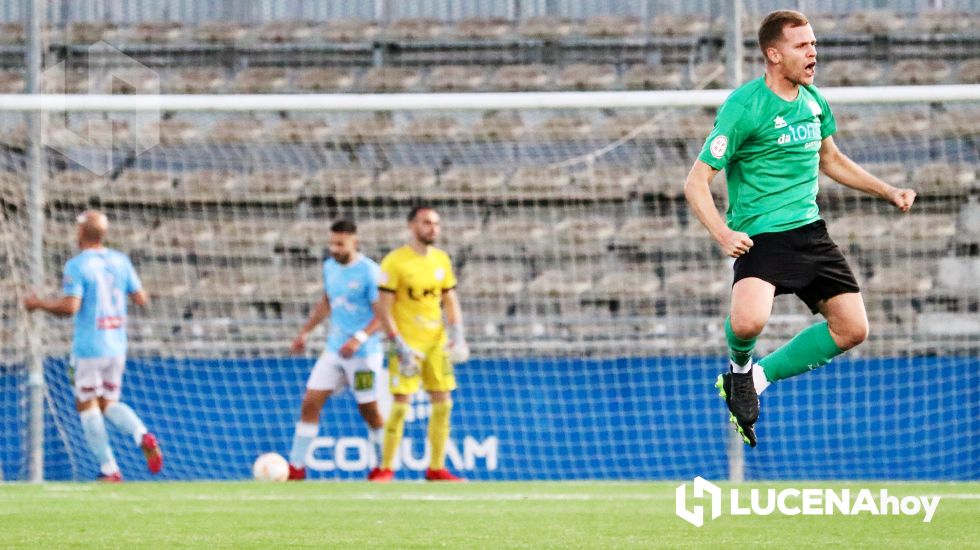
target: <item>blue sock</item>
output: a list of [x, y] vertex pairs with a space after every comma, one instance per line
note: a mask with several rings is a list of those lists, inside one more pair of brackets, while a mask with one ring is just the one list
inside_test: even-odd
[[315, 423], [298, 422], [296, 426], [292, 447], [289, 456], [289, 463], [295, 467], [300, 468], [305, 466], [305, 459], [313, 440], [317, 436], [319, 426]]
[[103, 474], [111, 474], [119, 470], [109, 443], [108, 435], [102, 413], [98, 408], [94, 407], [83, 411], [79, 414], [84, 436], [90, 448], [100, 465], [100, 469]]
[[115, 427], [124, 433], [131, 436], [138, 447], [142, 442], [142, 436], [148, 432], [143, 422], [129, 406], [121, 402], [116, 402], [107, 407], [104, 413], [105, 418], [111, 422]]

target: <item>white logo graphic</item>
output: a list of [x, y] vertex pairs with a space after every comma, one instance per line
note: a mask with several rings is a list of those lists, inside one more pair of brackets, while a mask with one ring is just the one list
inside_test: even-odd
[[726, 136], [721, 135], [716, 137], [710, 144], [710, 151], [713, 156], [719, 159], [723, 157], [727, 149], [728, 141]]
[[[378, 463], [371, 443], [364, 437], [318, 437], [313, 441], [306, 458], [306, 465], [313, 471], [338, 471], [355, 472], [362, 471]], [[461, 442], [451, 439], [446, 444], [446, 459], [450, 466], [458, 470], [473, 471], [478, 469], [478, 459], [483, 462], [483, 470], [494, 471], [498, 468], [499, 439], [495, 436], [489, 436], [481, 440], [467, 434]], [[421, 455], [418, 455], [419, 445], [411, 437], [405, 437], [402, 442], [399, 453], [396, 457], [395, 466], [414, 471], [423, 471], [429, 467], [431, 450], [427, 440], [424, 444]]]
[[[675, 513], [680, 517], [698, 528], [704, 525], [704, 509], [702, 505], [694, 506], [692, 510], [688, 510], [686, 506], [686, 492], [687, 484], [686, 483], [677, 487], [675, 491]], [[700, 476], [694, 477], [694, 498], [700, 498], [709, 495], [711, 499], [711, 519], [717, 519], [721, 514], [721, 501], [722, 497], [721, 488], [706, 480]]]
[[[66, 106], [60, 115], [48, 118], [48, 131], [43, 140], [43, 144], [60, 153], [66, 158], [98, 175], [105, 175], [118, 164], [159, 144], [159, 122], [161, 117], [159, 108], [149, 112], [129, 113], [123, 118], [117, 113], [73, 113], [70, 117]], [[160, 96], [160, 77], [157, 73], [104, 41], [99, 41], [85, 48], [89, 69], [82, 79], [88, 81], [87, 94], [137, 93]], [[44, 71], [42, 77], [45, 84], [60, 94], [70, 90], [66, 76], [66, 63], [62, 61]], [[68, 127], [69, 117], [79, 131]], [[96, 68], [105, 68], [98, 72]]]
[[819, 117], [822, 113], [822, 109], [816, 101], [808, 100], [808, 105], [814, 117]]
[[787, 126], [787, 122], [781, 116], [777, 116], [774, 120], [774, 127], [777, 129], [783, 128]]
[[434, 275], [435, 279], [440, 282], [444, 280], [446, 274], [444, 269], [440, 267], [435, 270]]
[[[753, 515], [766, 516], [776, 513], [787, 516], [806, 515], [858, 515], [864, 513], [871, 515], [888, 515], [923, 516], [923, 522], [928, 523], [934, 518], [941, 496], [907, 496], [901, 497], [890, 495], [888, 489], [882, 489], [876, 493], [869, 489], [859, 489], [853, 495], [850, 489], [837, 490], [812, 488], [762, 489], [750, 489], [747, 506], [741, 497], [740, 489], [734, 488], [729, 491], [727, 513], [732, 516], [746, 516]], [[697, 527], [703, 526], [705, 522], [705, 513], [703, 505], [694, 506], [689, 510], [686, 503], [686, 484], [681, 484], [675, 491], [675, 511], [677, 516]], [[694, 498], [711, 497], [711, 519], [717, 519], [722, 513], [724, 496], [720, 487], [698, 476], [694, 480]]]

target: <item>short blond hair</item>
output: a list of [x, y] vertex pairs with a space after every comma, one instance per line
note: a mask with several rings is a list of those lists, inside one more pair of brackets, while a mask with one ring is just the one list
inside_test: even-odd
[[763, 19], [758, 32], [758, 40], [759, 46], [764, 56], [766, 56], [766, 50], [783, 37], [783, 32], [786, 27], [794, 28], [807, 25], [809, 22], [805, 15], [800, 12], [793, 10], [778, 10], [770, 13]]

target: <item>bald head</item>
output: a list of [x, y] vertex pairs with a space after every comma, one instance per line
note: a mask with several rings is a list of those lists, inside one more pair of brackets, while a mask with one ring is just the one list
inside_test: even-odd
[[102, 212], [95, 210], [90, 210], [81, 214], [78, 218], [78, 238], [79, 246], [83, 248], [95, 246], [100, 246], [108, 231], [108, 219]]

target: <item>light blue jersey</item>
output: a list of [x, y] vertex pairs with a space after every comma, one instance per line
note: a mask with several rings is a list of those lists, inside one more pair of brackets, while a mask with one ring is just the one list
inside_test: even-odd
[[[347, 265], [340, 264], [332, 258], [327, 259], [323, 265], [324, 288], [331, 307], [330, 324], [327, 340], [327, 349], [336, 353], [358, 331], [364, 329], [374, 316], [372, 306], [379, 298], [380, 267], [374, 261], [360, 254], [357, 259]], [[376, 331], [359, 349], [355, 356], [360, 357], [381, 353], [379, 335]]]
[[81, 306], [74, 318], [75, 327], [72, 350], [72, 355], [77, 358], [98, 358], [125, 355], [127, 348], [126, 326], [128, 297], [143, 287], [128, 256], [115, 250], [104, 248], [85, 250], [66, 263], [63, 276], [63, 294], [81, 299]]

